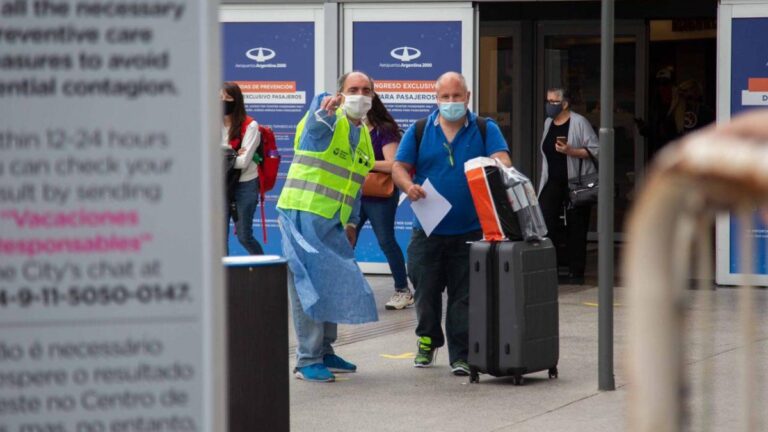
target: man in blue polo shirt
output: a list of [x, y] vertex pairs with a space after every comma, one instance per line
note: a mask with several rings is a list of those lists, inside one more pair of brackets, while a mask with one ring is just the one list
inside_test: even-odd
[[[482, 239], [482, 233], [464, 172], [464, 162], [479, 156], [490, 156], [498, 159], [507, 166], [511, 166], [507, 143], [497, 125], [492, 121], [486, 121], [486, 131], [484, 139], [477, 124], [477, 115], [467, 110], [470, 94], [463, 76], [455, 72], [447, 72], [436, 81], [436, 91], [438, 109], [428, 117], [419, 144], [415, 125], [410, 127], [401, 140], [392, 170], [393, 180], [412, 202], [427, 196], [421, 185], [428, 179], [438, 192], [448, 200], [452, 206], [449, 212], [428, 237], [416, 219], [408, 251], [408, 273], [414, 287], [418, 324], [416, 329], [418, 352], [414, 362], [414, 367], [428, 367], [434, 364], [437, 349], [446, 343], [441, 326], [442, 292], [446, 288], [448, 296], [446, 327], [450, 366], [454, 375], [465, 376], [469, 374], [468, 363], [469, 246], [467, 242]], [[409, 172], [415, 172], [413, 180]]]

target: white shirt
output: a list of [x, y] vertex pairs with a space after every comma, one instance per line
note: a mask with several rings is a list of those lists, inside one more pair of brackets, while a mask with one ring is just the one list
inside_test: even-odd
[[[258, 128], [258, 122], [255, 120], [249, 124], [241, 141], [241, 148], [246, 150], [236, 158], [234, 168], [242, 170], [239, 181], [244, 182], [252, 180], [258, 177], [258, 172], [257, 165], [252, 161], [254, 153], [260, 144], [260, 134]], [[221, 146], [225, 148], [229, 148], [229, 128], [222, 125], [222, 135]]]

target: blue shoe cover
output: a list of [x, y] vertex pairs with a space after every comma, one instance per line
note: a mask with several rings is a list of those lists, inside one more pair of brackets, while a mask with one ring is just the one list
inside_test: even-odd
[[340, 357], [334, 354], [328, 354], [324, 356], [323, 361], [324, 365], [332, 372], [339, 373], [352, 373], [356, 372], [357, 366], [353, 364], [346, 361]]
[[316, 363], [302, 367], [298, 367], [294, 369], [294, 374], [296, 378], [308, 381], [321, 382], [331, 382], [335, 381], [335, 377], [325, 365], [320, 363]]

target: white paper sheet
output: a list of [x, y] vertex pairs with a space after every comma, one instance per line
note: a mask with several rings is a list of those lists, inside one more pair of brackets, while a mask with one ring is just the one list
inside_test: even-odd
[[399, 197], [398, 206], [402, 205], [402, 204], [407, 198], [407, 194], [406, 194], [403, 192], [402, 191]]
[[411, 203], [412, 210], [413, 210], [427, 236], [429, 236], [436, 226], [440, 223], [450, 210], [452, 206], [434, 187], [428, 179], [421, 185], [427, 197]]

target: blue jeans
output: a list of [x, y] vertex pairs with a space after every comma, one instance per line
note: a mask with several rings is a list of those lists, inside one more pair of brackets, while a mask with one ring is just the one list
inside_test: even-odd
[[315, 321], [304, 312], [293, 281], [293, 275], [289, 270], [288, 275], [288, 291], [291, 304], [293, 322], [298, 344], [296, 355], [297, 360], [296, 367], [298, 368], [317, 363], [323, 363], [323, 357], [328, 354], [334, 354], [331, 344], [335, 342], [337, 338], [337, 324], [330, 322], [321, 322]]
[[440, 347], [445, 344], [446, 338], [441, 327], [442, 307], [442, 292], [446, 289], [448, 298], [445, 329], [447, 337], [450, 364], [460, 359], [466, 361], [468, 357], [468, 324], [470, 263], [469, 258], [470, 242], [482, 239], [482, 231], [475, 231], [460, 235], [442, 236], [433, 234], [427, 237], [422, 229], [414, 229], [408, 249], [408, 261], [409, 275], [415, 291], [415, 300], [418, 323], [416, 330], [416, 336], [427, 336], [431, 338], [433, 347]]
[[408, 286], [405, 262], [403, 253], [395, 238], [394, 229], [395, 214], [398, 206], [399, 197], [399, 193], [394, 193], [391, 198], [384, 200], [362, 200], [360, 211], [360, 220], [357, 227], [358, 236], [365, 222], [369, 220], [379, 245], [387, 260], [394, 280], [394, 286], [396, 291], [408, 291]]
[[[259, 242], [253, 237], [253, 221], [255, 212], [259, 202], [259, 182], [257, 177], [255, 179], [239, 183], [235, 192], [235, 198], [237, 209], [238, 220], [235, 224], [236, 236], [243, 247], [252, 255], [259, 255], [263, 254], [263, 249]], [[226, 225], [225, 244], [228, 245], [229, 231], [229, 222], [231, 215], [227, 209]], [[229, 255], [228, 246], [225, 246], [226, 254]]]

